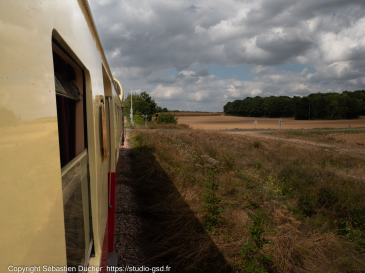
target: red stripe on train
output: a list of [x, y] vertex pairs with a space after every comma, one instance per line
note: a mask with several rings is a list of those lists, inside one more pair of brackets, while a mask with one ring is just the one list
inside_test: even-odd
[[[116, 201], [116, 188], [115, 177], [115, 173], [108, 174], [108, 188], [110, 184], [110, 188], [108, 190], [110, 193], [110, 206], [108, 210], [108, 252], [113, 252], [114, 248], [114, 242], [115, 222]], [[109, 184], [109, 179], [111, 179], [110, 183]]]

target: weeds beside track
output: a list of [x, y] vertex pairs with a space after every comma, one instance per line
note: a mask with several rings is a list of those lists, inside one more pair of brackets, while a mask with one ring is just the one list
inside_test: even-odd
[[[136, 156], [141, 166], [140, 175], [145, 184], [143, 190], [150, 195], [151, 207], [150, 211], [159, 219], [156, 228], [159, 256], [168, 259], [173, 258], [174, 262], [181, 271], [188, 268], [201, 272], [207, 272], [207, 265], [213, 261], [216, 265], [211, 272], [234, 269], [235, 271], [258, 272], [359, 272], [365, 271], [365, 160], [342, 154], [334, 154], [318, 149], [306, 149], [275, 140], [258, 140], [252, 137], [228, 134], [217, 132], [193, 131], [175, 133], [159, 131], [137, 131], [133, 132], [133, 143]], [[203, 195], [212, 163], [216, 162], [214, 168], [219, 171], [215, 173], [217, 189], [215, 194], [221, 198], [219, 216], [224, 220], [213, 229], [201, 230], [207, 221], [206, 212], [202, 211], [207, 202]], [[258, 267], [262, 267], [264, 271], [251, 271], [241, 264], [253, 263]], [[251, 244], [254, 252], [245, 252]], [[254, 238], [256, 231], [260, 231], [260, 238]], [[259, 257], [272, 257], [264, 261]], [[261, 221], [257, 220], [262, 210]], [[257, 242], [266, 242], [259, 246]]]

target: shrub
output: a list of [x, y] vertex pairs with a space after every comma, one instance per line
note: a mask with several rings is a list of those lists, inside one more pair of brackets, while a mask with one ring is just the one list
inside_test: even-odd
[[206, 188], [203, 194], [203, 200], [204, 204], [201, 209], [204, 213], [203, 218], [205, 221], [205, 229], [213, 232], [217, 230], [215, 226], [218, 226], [219, 222], [223, 221], [221, 214], [223, 210], [219, 205], [223, 198], [217, 194], [218, 189], [220, 184], [217, 183], [216, 178], [216, 172], [213, 170], [209, 170], [209, 182], [204, 182], [203, 184]]
[[305, 215], [310, 216], [314, 214], [317, 206], [317, 196], [313, 191], [307, 190], [305, 190], [300, 192], [298, 200], [298, 206], [300, 210], [302, 210]]
[[260, 141], [255, 141], [249, 145], [253, 146], [251, 147], [258, 149], [258, 148], [262, 148], [262, 145]]
[[142, 115], [136, 114], [134, 115], [133, 116], [133, 120], [135, 124], [137, 124], [141, 125], [145, 124], [145, 122], [143, 118], [140, 116]]
[[165, 113], [161, 113], [161, 115], [160, 113], [157, 119], [157, 122], [158, 124], [163, 123], [170, 123], [177, 124], [177, 122], [178, 118], [177, 117], [176, 119], [174, 114]]
[[318, 203], [320, 207], [331, 207], [337, 203], [339, 199], [337, 192], [328, 185], [327, 185], [319, 188], [317, 193], [318, 197]]
[[365, 230], [365, 208], [354, 208], [351, 212], [351, 217], [354, 224], [358, 225], [362, 225]]
[[264, 269], [273, 262], [272, 256], [261, 253], [264, 246], [265, 245], [273, 242], [262, 237], [262, 234], [268, 230], [264, 228], [265, 221], [263, 219], [263, 213], [262, 209], [258, 209], [256, 216], [250, 213], [248, 214], [253, 220], [254, 224], [246, 226], [246, 229], [250, 232], [253, 243], [248, 241], [243, 247], [240, 252], [240, 256], [245, 260], [241, 263], [240, 269], [244, 269], [246, 272], [253, 273], [263, 273], [268, 272]]
[[233, 154], [228, 152], [226, 153], [221, 156], [222, 160], [222, 165], [228, 170], [233, 170], [235, 164], [236, 158], [232, 155]]

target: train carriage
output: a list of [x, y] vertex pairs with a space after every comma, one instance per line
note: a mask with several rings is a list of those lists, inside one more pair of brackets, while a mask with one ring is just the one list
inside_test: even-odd
[[[79, 272], [98, 272], [102, 262], [103, 244], [109, 242], [109, 252], [113, 250], [114, 215], [115, 205], [115, 174], [123, 132], [123, 90], [119, 82], [113, 78], [96, 29], [87, 0], [33, 1], [12, 0], [2, 2], [0, 13], [0, 95], [0, 237], [0, 272], [14, 271], [17, 267], [35, 267], [36, 271], [48, 271], [43, 266], [52, 266], [67, 272], [67, 267], [76, 266]], [[84, 269], [93, 266], [95, 270]]]

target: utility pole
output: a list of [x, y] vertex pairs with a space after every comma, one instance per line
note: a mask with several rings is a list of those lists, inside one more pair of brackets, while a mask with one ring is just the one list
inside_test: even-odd
[[310, 101], [309, 104], [309, 116], [308, 120], [310, 120]]
[[133, 96], [132, 85], [131, 87], [131, 104], [130, 115], [132, 127], [134, 127], [133, 116], [133, 105], [132, 100]]

